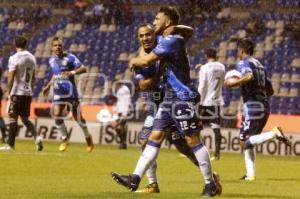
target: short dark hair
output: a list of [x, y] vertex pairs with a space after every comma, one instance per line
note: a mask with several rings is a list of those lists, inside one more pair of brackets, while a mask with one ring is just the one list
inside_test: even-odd
[[17, 36], [14, 38], [14, 44], [16, 48], [25, 48], [27, 44], [27, 39], [23, 36], [19, 36], [21, 35]]
[[245, 53], [249, 55], [253, 55], [254, 51], [254, 44], [251, 40], [247, 38], [243, 38], [243, 39], [238, 40], [238, 48], [239, 48], [243, 49]]
[[144, 24], [140, 24], [136, 30], [137, 34], [139, 30], [139, 29], [143, 27], [147, 27], [152, 30], [153, 30], [154, 33], [154, 26], [152, 24], [148, 23], [142, 23]]
[[59, 37], [55, 36], [52, 41], [52, 43], [56, 41], [61, 41], [63, 40]]
[[217, 57], [217, 50], [214, 48], [208, 48], [207, 50], [206, 48], [205, 54], [207, 58], [209, 58], [216, 59]]
[[172, 23], [172, 25], [176, 25], [179, 24], [180, 19], [180, 15], [178, 11], [175, 7], [167, 6], [161, 6], [158, 11], [158, 13], [162, 13], [167, 16], [168, 16]]

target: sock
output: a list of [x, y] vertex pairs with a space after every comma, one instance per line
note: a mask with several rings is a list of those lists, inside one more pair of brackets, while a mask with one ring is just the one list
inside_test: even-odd
[[155, 159], [152, 164], [149, 167], [146, 172], [146, 175], [148, 179], [149, 183], [149, 184], [156, 183], [157, 183], [157, 175], [156, 177], [157, 163]]
[[268, 132], [256, 135], [251, 136], [246, 142], [246, 146], [248, 144], [253, 145], [257, 145], [269, 140], [270, 140], [276, 137], [276, 134], [274, 132], [270, 131], [271, 132]]
[[26, 127], [32, 134], [34, 138], [35, 140], [37, 136], [37, 133], [35, 127], [32, 122], [28, 120], [24, 120], [23, 122]]
[[56, 126], [58, 130], [61, 134], [62, 135], [61, 138], [63, 140], [68, 139], [67, 129], [64, 122], [59, 125], [56, 125]]
[[5, 140], [6, 134], [6, 130], [5, 123], [2, 116], [1, 118], [0, 116], [0, 127], [2, 139]]
[[79, 125], [81, 128], [85, 137], [85, 138], [90, 137], [90, 135], [87, 127], [85, 123], [84, 124], [80, 123]]
[[10, 125], [9, 132], [7, 143], [10, 147], [14, 148], [15, 144], [15, 138], [17, 134], [18, 128], [17, 121], [13, 120], [15, 121], [10, 121], [9, 127]]
[[141, 179], [145, 173], [145, 172], [149, 166], [156, 158], [159, 152], [160, 146], [160, 145], [152, 141], [148, 141], [148, 142], [143, 152], [138, 161], [135, 169], [133, 173], [134, 174], [139, 176], [140, 178]]
[[196, 146], [192, 148], [193, 151], [198, 161], [200, 170], [204, 178], [205, 184], [206, 184], [210, 183], [213, 179], [212, 174], [212, 168], [210, 160], [209, 154], [205, 146], [201, 143]]
[[244, 154], [246, 169], [246, 173], [247, 177], [255, 176], [255, 155], [254, 148], [250, 149], [246, 149], [244, 150]]
[[218, 156], [220, 155], [221, 137], [222, 139], [220, 128], [213, 128], [213, 131], [215, 135], [215, 155]]

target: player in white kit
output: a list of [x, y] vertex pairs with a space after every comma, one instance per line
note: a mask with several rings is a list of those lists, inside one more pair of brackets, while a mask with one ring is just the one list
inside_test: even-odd
[[43, 149], [42, 141], [40, 136], [38, 136], [35, 128], [32, 122], [28, 120], [30, 113], [30, 107], [31, 103], [33, 86], [35, 79], [34, 75], [36, 66], [36, 59], [30, 52], [25, 49], [26, 48], [27, 40], [22, 36], [17, 36], [14, 40], [14, 44], [16, 49], [16, 53], [9, 58], [8, 69], [8, 82], [9, 102], [8, 106], [9, 122], [9, 133], [6, 145], [0, 148], [0, 150], [4, 151], [13, 150], [15, 147], [15, 138], [17, 134], [18, 128], [17, 120], [19, 116], [20, 116], [23, 123], [29, 130], [33, 135], [36, 141], [36, 149], [40, 151]]
[[202, 66], [199, 72], [199, 85], [198, 90], [200, 94], [201, 98], [200, 105], [200, 114], [202, 121], [209, 123], [215, 135], [215, 154], [211, 159], [219, 160], [220, 158], [221, 133], [220, 128], [220, 109], [223, 104], [222, 92], [222, 88], [224, 80], [225, 74], [225, 66], [221, 63], [216, 60], [217, 51], [212, 48], [206, 49], [206, 57], [208, 62]]

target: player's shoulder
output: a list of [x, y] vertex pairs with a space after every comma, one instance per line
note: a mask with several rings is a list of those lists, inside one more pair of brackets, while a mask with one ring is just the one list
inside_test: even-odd
[[177, 42], [182, 39], [183, 39], [183, 37], [179, 35], [169, 35], [164, 37], [162, 37], [164, 36], [160, 37], [158, 41], [162, 43], [168, 44], [172, 44]]
[[244, 60], [240, 60], [237, 64], [237, 67], [249, 67], [249, 60], [247, 59], [242, 59]]

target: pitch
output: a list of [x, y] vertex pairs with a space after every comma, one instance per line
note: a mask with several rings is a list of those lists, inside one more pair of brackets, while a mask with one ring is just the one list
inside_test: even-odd
[[[201, 179], [200, 171], [185, 158], [180, 157], [175, 150], [162, 149], [158, 161], [159, 165], [158, 176], [161, 193], [152, 195], [133, 193], [128, 192], [125, 188], [119, 186], [110, 178], [110, 171], [116, 171], [124, 173], [129, 172], [133, 168], [140, 154], [140, 148], [131, 147], [125, 151], [118, 150], [116, 146], [110, 146], [96, 145], [95, 150], [91, 153], [86, 153], [84, 144], [71, 144], [66, 152], [57, 152], [58, 143], [48, 142], [45, 143], [45, 150], [42, 152], [36, 152], [32, 141], [17, 141], [17, 150], [12, 152], [0, 152], [0, 177], [1, 181], [0, 190], [0, 199], [102, 199], [137, 199], [144, 198], [167, 199], [189, 199], [200, 198], [202, 178]], [[300, 165], [299, 157], [275, 157], [258, 155], [257, 168], [257, 179], [253, 182], [248, 182], [240, 181], [239, 177], [244, 174], [243, 162], [244, 160], [242, 154], [223, 154], [220, 161], [213, 161], [213, 167], [220, 174], [223, 185], [223, 195], [217, 198], [254, 199], [270, 198], [279, 199], [300, 198], [300, 175], [299, 171]], [[147, 184], [145, 180], [141, 184], [141, 188]]]

